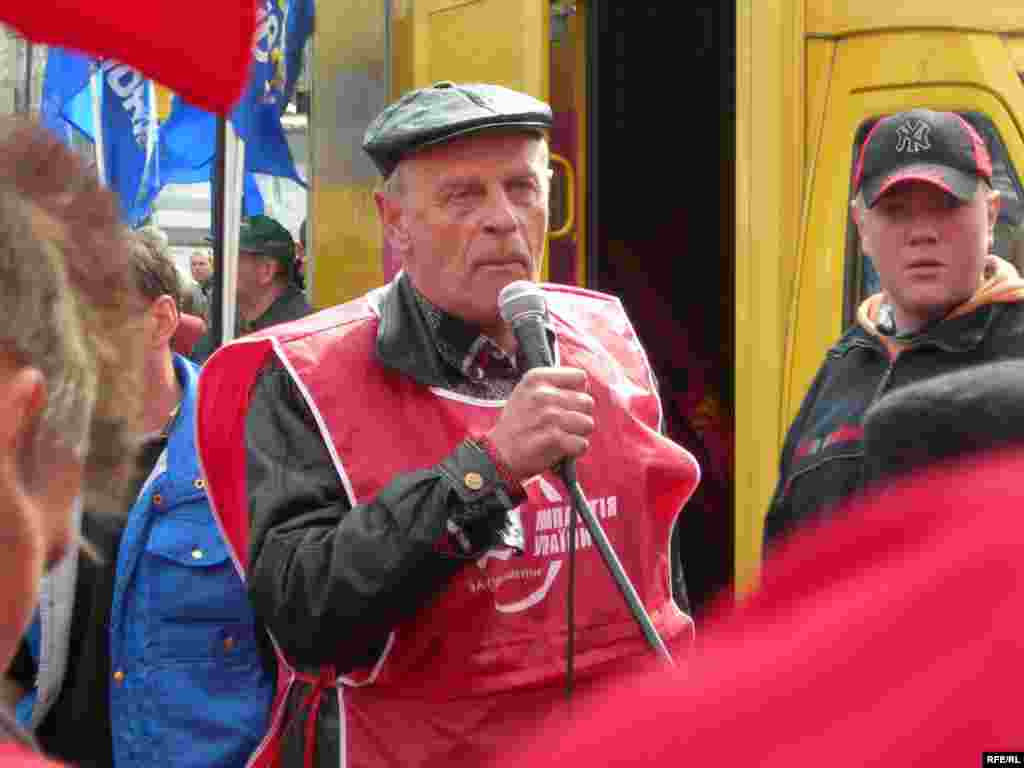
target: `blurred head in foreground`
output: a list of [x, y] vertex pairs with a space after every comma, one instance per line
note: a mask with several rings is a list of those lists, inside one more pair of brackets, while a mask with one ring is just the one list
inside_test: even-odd
[[5, 665], [36, 603], [40, 575], [72, 545], [76, 534], [71, 522], [73, 505], [84, 498], [99, 509], [119, 510], [122, 487], [134, 454], [139, 366], [138, 324], [142, 309], [129, 282], [127, 265], [128, 231], [121, 225], [117, 202], [80, 160], [37, 124], [20, 118], [0, 118], [0, 519], [5, 549], [2, 568], [4, 637], [0, 641], [0, 659]]

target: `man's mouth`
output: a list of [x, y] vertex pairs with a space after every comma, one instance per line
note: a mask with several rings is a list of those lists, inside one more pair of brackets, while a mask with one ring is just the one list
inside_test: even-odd
[[924, 270], [941, 268], [945, 266], [941, 261], [934, 259], [917, 259], [908, 263], [906, 267], [907, 270]]
[[510, 255], [508, 256], [482, 259], [476, 263], [477, 268], [486, 267], [519, 267], [523, 269], [528, 269], [527, 259], [523, 257]]

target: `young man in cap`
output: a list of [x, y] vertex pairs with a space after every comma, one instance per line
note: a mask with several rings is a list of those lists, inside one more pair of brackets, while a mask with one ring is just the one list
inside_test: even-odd
[[198, 426], [201, 458], [218, 515], [247, 567], [250, 595], [282, 654], [283, 684], [280, 752], [282, 765], [421, 766], [476, 765], [515, 748], [522, 729], [564, 702], [569, 539], [575, 536], [575, 677], [581, 688], [653, 655], [587, 534], [569, 529], [569, 497], [552, 466], [577, 457], [580, 480], [664, 641], [679, 658], [687, 648], [693, 624], [674, 600], [682, 578], [669, 554], [672, 523], [697, 482], [697, 465], [684, 450], [659, 435], [660, 407], [651, 370], [618, 300], [597, 293], [545, 285], [557, 366], [528, 370], [511, 328], [498, 313], [498, 294], [509, 282], [538, 279], [548, 222], [548, 105], [500, 86], [442, 83], [406, 94], [369, 125], [363, 144], [386, 180], [375, 197], [386, 240], [405, 268], [395, 281], [359, 299], [261, 336], [242, 338], [211, 359], [201, 381]]
[[[240, 225], [237, 283], [237, 303], [239, 319], [238, 336], [303, 317], [311, 313], [312, 309], [303, 293], [301, 279], [298, 269], [295, 244], [289, 232], [278, 222], [265, 214], [244, 218]], [[194, 346], [190, 358], [201, 365], [213, 353], [215, 343], [211, 332], [207, 332]]]
[[783, 449], [779, 483], [766, 519], [765, 538], [770, 542], [805, 520], [825, 516], [839, 502], [864, 484], [863, 413], [888, 391], [932, 376], [984, 362], [1024, 356], [1024, 283], [1013, 266], [989, 253], [1000, 197], [992, 188], [992, 166], [989, 153], [978, 133], [958, 114], [918, 109], [882, 118], [867, 135], [856, 167], [852, 213], [863, 247], [878, 272], [882, 290], [861, 303], [856, 323], [829, 351], [789, 431]]

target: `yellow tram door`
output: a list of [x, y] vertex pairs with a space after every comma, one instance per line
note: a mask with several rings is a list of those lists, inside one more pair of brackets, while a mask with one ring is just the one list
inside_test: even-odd
[[[548, 60], [549, 6], [541, 0], [396, 0], [383, 5], [344, 0], [319, 6], [315, 41], [311, 142], [312, 187], [310, 201], [311, 236], [314, 253], [310, 279], [315, 305], [322, 308], [352, 298], [392, 278], [400, 265], [382, 245], [372, 197], [377, 180], [376, 171], [360, 149], [362, 133], [375, 114], [404, 91], [444, 80], [467, 82], [494, 82], [549, 100]], [[578, 259], [572, 236], [582, 217], [569, 198], [574, 189], [572, 137], [552, 147], [556, 169], [556, 206], [557, 277], [573, 275], [570, 265]], [[559, 125], [573, 125], [572, 118], [562, 118]], [[549, 268], [547, 258], [542, 269], [546, 280]]]

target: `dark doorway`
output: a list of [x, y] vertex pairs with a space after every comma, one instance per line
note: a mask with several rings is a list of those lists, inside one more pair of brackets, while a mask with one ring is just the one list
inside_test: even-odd
[[703, 469], [701, 486], [680, 515], [676, 538], [692, 604], [699, 617], [715, 594], [732, 587], [734, 566], [733, 457], [734, 282], [735, 62], [735, 8], [732, 3], [705, 5], [594, 2], [590, 14], [588, 92], [591, 121], [589, 126], [588, 283], [623, 299], [659, 378], [668, 435], [693, 453]]

